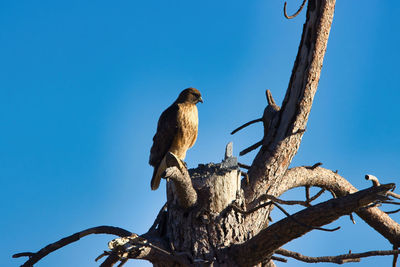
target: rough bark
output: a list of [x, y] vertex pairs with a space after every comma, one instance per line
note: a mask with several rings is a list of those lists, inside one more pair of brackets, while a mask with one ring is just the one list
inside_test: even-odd
[[218, 261], [218, 253], [219, 249], [228, 245], [234, 240], [241, 242], [245, 240], [245, 232], [243, 226], [243, 216], [234, 212], [227, 207], [233, 202], [238, 202], [240, 206], [241, 199], [240, 188], [240, 174], [235, 158], [229, 158], [220, 164], [213, 164], [201, 165], [196, 169], [190, 170], [193, 186], [197, 192], [198, 196], [198, 203], [190, 209], [183, 209], [175, 200], [175, 191], [170, 182], [168, 185], [168, 207], [167, 230], [167, 237], [170, 241], [172, 250], [178, 252], [186, 252], [191, 254], [194, 262], [196, 262], [200, 265], [206, 262], [213, 262]]
[[269, 130], [268, 138], [265, 138], [264, 143], [262, 147], [256, 156], [249, 171], [250, 185], [245, 188], [245, 195], [247, 200], [251, 201], [263, 194], [266, 190], [275, 185], [275, 180], [283, 176], [299, 147], [307, 122], [313, 100], [318, 84], [324, 56], [326, 49], [330, 30], [333, 18], [335, 4], [335, 0], [309, 0], [306, 17], [306, 22], [303, 27], [303, 31], [299, 48], [287, 91], [279, 113], [279, 117]]
[[[266, 192], [272, 195], [276, 195], [275, 191], [278, 184], [277, 180], [284, 175], [299, 147], [303, 133], [304, 133], [314, 97], [318, 84], [324, 56], [326, 49], [330, 30], [332, 23], [335, 5], [335, 0], [310, 0], [308, 4], [306, 18], [300, 43], [289, 84], [281, 109], [276, 117], [272, 122], [268, 130], [268, 134], [264, 139], [264, 143], [255, 158], [248, 173], [250, 184], [244, 187], [244, 191], [246, 200], [248, 204], [257, 203], [253, 201]], [[265, 227], [267, 223], [264, 218], [268, 217], [269, 209], [263, 209], [249, 217], [245, 223], [248, 224], [252, 235], [256, 234]]]

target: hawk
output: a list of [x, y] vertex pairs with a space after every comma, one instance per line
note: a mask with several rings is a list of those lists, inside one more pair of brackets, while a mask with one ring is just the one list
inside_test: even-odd
[[175, 102], [164, 111], [159, 118], [156, 133], [153, 138], [153, 144], [150, 151], [149, 165], [154, 166], [154, 170], [151, 182], [151, 189], [156, 190], [159, 186], [162, 174], [165, 170], [165, 166], [161, 166], [166, 153], [171, 152], [183, 161], [186, 155], [186, 151], [193, 146], [197, 138], [198, 128], [198, 111], [196, 105], [199, 102], [203, 103], [203, 102], [200, 92], [194, 88], [187, 88], [181, 92]]

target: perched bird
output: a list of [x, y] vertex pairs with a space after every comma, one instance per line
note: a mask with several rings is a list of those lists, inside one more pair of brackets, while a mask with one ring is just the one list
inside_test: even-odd
[[[162, 113], [158, 121], [157, 131], [153, 138], [153, 144], [150, 151], [149, 165], [155, 166], [151, 182], [151, 189], [156, 190], [159, 186], [162, 174], [165, 170], [165, 156], [169, 151], [183, 161], [186, 155], [186, 151], [193, 146], [197, 138], [198, 128], [198, 111], [196, 105], [199, 102], [203, 103], [203, 102], [200, 92], [194, 88], [187, 88], [181, 92], [175, 102]], [[164, 158], [164, 164], [162, 163]]]

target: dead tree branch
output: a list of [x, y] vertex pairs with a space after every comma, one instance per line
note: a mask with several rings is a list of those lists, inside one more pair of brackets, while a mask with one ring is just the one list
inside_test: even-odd
[[400, 211], [400, 209], [398, 209], [396, 210], [384, 212], [387, 214], [392, 214], [396, 213]]
[[[296, 220], [293, 216], [288, 213], [285, 209], [275, 202], [273, 201], [268, 201], [268, 202], [261, 204], [258, 206], [249, 210], [244, 210], [234, 204], [230, 207], [234, 210], [239, 213], [246, 215], [252, 214], [254, 212], [260, 209], [265, 207], [274, 205], [275, 206], [284, 213], [287, 217], [291, 219], [295, 222], [303, 226], [307, 227], [311, 229], [324, 231], [331, 232], [341, 229], [339, 227], [332, 229], [328, 229], [319, 227], [315, 227], [308, 225]], [[279, 201], [289, 203], [289, 202], [293, 203], [288, 205], [295, 205], [294, 202], [298, 202], [296, 201], [292, 201], [286, 202], [288, 201], [277, 200]]]
[[360, 253], [351, 253], [334, 256], [311, 257], [303, 255], [297, 252], [290, 251], [282, 248], [278, 248], [274, 253], [284, 256], [293, 258], [297, 260], [309, 263], [316, 263], [327, 262], [332, 263], [341, 264], [349, 262], [360, 262], [361, 257], [362, 258], [374, 256], [379, 256], [396, 255], [400, 254], [400, 250], [391, 250], [375, 251], [371, 251]]
[[239, 155], [241, 156], [245, 155], [250, 152], [256, 149], [262, 145], [263, 144], [263, 140], [260, 141], [245, 149], [240, 152]]
[[258, 122], [262, 122], [262, 118], [258, 118], [260, 119], [256, 119], [248, 122], [242, 125], [231, 132], [231, 136], [232, 135], [244, 128], [250, 125]]
[[[179, 266], [186, 266], [190, 265], [193, 259], [189, 258], [191, 256], [184, 253], [174, 253], [173, 251], [169, 251], [164, 245], [162, 241], [156, 236], [149, 232], [145, 234], [140, 236], [136, 235], [132, 235], [127, 237], [123, 237], [112, 240], [109, 244], [109, 248], [113, 251], [117, 252], [118, 257], [117, 261], [122, 260], [129, 258], [134, 259], [144, 259], [154, 263], [158, 263], [162, 262], [166, 266], [173, 266], [177, 263], [179, 263]], [[109, 258], [112, 257], [116, 257], [110, 254]]]
[[13, 258], [25, 256], [29, 256], [29, 260], [24, 263], [21, 267], [25, 267], [32, 266], [44, 257], [58, 249], [77, 241], [86, 236], [92, 234], [107, 234], [116, 235], [121, 237], [130, 236], [132, 233], [124, 229], [118, 227], [108, 226], [99, 226], [84, 230], [69, 236], [61, 239], [58, 241], [48, 245], [35, 253], [28, 252], [15, 254], [14, 253]]
[[[351, 194], [338, 198], [329, 200], [303, 210], [292, 215], [291, 218], [285, 218], [271, 225], [244, 243], [230, 246], [229, 254], [239, 266], [251, 266], [271, 257], [274, 251], [293, 239], [297, 238], [312, 230], [312, 229], [306, 226], [319, 227], [330, 223], [342, 216], [358, 210], [378, 200], [390, 190], [394, 187], [394, 184], [388, 184], [377, 187], [373, 187]], [[302, 224], [298, 224], [296, 221], [302, 222]], [[292, 220], [293, 218], [297, 221]]]
[[[244, 188], [245, 196], [248, 203], [252, 201], [264, 193], [270, 188], [276, 185], [276, 180], [283, 176], [297, 151], [299, 147], [303, 133], [307, 123], [313, 100], [318, 84], [324, 56], [326, 49], [334, 12], [335, 4], [335, 0], [309, 0], [308, 5], [306, 19], [298, 52], [284, 101], [276, 119], [268, 129], [269, 132], [265, 139], [262, 147], [255, 158], [249, 171], [250, 185]], [[260, 217], [265, 217], [265, 214], [260, 214]], [[256, 220], [259, 218], [252, 218]]]
[[[258, 203], [266, 200], [270, 200], [276, 203], [282, 204], [285, 205], [300, 205], [306, 207], [308, 207], [312, 205], [310, 203], [315, 200], [320, 196], [321, 196], [325, 189], [321, 189], [317, 194], [312, 197], [307, 199], [306, 201], [292, 200], [283, 200], [278, 198], [274, 196], [269, 194], [265, 194], [261, 196], [256, 200], [253, 202]], [[255, 206], [252, 202], [249, 206]]]
[[[338, 174], [330, 170], [318, 167], [313, 170], [310, 170], [304, 167], [297, 167], [288, 170], [282, 180], [277, 182], [279, 186], [275, 187], [274, 195], [279, 196], [288, 190], [292, 188], [306, 186], [317, 186], [333, 192], [338, 197], [353, 193], [358, 190], [345, 179]], [[400, 245], [400, 225], [392, 219], [387, 214], [376, 207], [369, 207], [371, 208], [361, 209], [356, 212], [363, 220], [392, 243], [394, 245]], [[389, 196], [391, 192], [390, 191], [386, 194]]]
[[303, 0], [302, 4], [301, 5], [298, 10], [297, 12], [290, 16], [287, 13], [287, 9], [286, 11], [287, 6], [287, 2], [284, 3], [284, 14], [285, 18], [290, 19], [294, 18], [295, 17], [301, 12], [304, 7], [307, 0]]
[[166, 156], [166, 162], [167, 168], [164, 176], [166, 179], [170, 179], [174, 182], [176, 196], [179, 204], [182, 208], [188, 208], [193, 206], [197, 201], [197, 193], [193, 187], [192, 182], [187, 169], [184, 165], [180, 159], [179, 159], [173, 154], [169, 152]]
[[111, 267], [115, 265], [120, 259], [120, 258], [117, 251], [112, 251], [108, 256], [104, 262], [99, 266], [102, 267]]
[[[376, 176], [368, 174], [366, 176], [365, 174], [365, 179], [368, 180], [370, 180], [373, 184], [375, 186], [379, 186], [380, 184], [379, 180]], [[393, 192], [388, 192], [388, 195], [397, 199], [400, 199], [400, 195]]]

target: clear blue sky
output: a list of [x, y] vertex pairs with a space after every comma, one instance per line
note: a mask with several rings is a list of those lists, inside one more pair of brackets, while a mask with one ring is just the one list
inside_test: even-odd
[[[89, 1], [0, 1], [0, 201], [2, 216], [0, 223], [0, 266], [18, 266], [24, 260], [11, 258], [12, 253], [38, 250], [44, 246], [74, 232], [97, 225], [119, 226], [140, 234], [147, 231], [165, 200], [164, 181], [158, 191], [150, 191], [151, 168], [147, 161], [159, 114], [173, 102], [182, 89], [191, 86], [200, 89], [205, 101], [199, 108], [200, 123], [198, 142], [187, 154], [188, 167], [195, 167], [198, 163], [217, 162], [222, 158], [226, 143], [234, 141], [234, 153], [258, 141], [262, 135], [261, 125], [253, 126], [233, 136], [228, 135], [231, 130], [247, 121], [260, 117], [266, 104], [264, 93], [268, 87], [277, 101], [281, 102], [288, 84], [302, 29], [305, 12], [290, 22], [282, 16], [283, 1], [256, 0], [252, 1]], [[308, 165], [321, 161], [326, 168], [337, 170], [359, 189], [371, 186], [363, 178], [366, 173], [377, 175], [383, 182], [398, 182], [400, 161], [399, 114], [399, 20], [400, 4], [396, 1], [354, 1], [338, 1], [319, 87], [302, 145], [292, 165]], [[338, 233], [313, 232], [285, 247], [313, 256], [391, 248], [387, 241], [356, 216], [357, 225], [353, 226], [347, 216], [331, 225], [343, 227]], [[93, 261], [106, 247], [112, 236], [90, 236], [47, 257], [37, 266], [99, 266]], [[359, 266], [391, 265], [391, 256], [364, 260]], [[289, 1], [288, 6], [290, 13], [296, 10], [301, 1]], [[255, 152], [239, 159], [244, 163], [250, 164]], [[281, 266], [310, 266], [290, 260]], [[132, 261], [126, 266], [145, 266], [144, 262]], [[287, 195], [299, 199], [303, 193]], [[273, 218], [279, 218], [279, 212], [274, 211]]]

